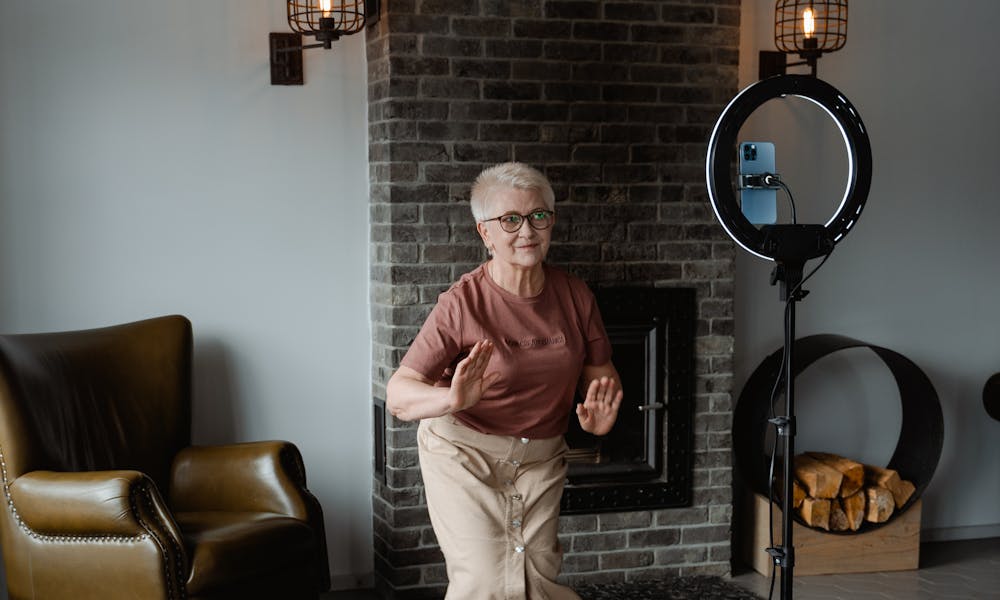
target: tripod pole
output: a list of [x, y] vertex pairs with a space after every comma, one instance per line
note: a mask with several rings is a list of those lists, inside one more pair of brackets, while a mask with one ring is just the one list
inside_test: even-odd
[[799, 292], [795, 291], [788, 300], [787, 315], [785, 323], [785, 344], [787, 355], [785, 367], [785, 416], [787, 420], [783, 433], [780, 427], [778, 433], [784, 437], [783, 464], [782, 538], [783, 564], [781, 564], [781, 578], [780, 587], [782, 600], [793, 600], [793, 579], [794, 557], [792, 512], [793, 508], [793, 466], [795, 427], [794, 412], [794, 375], [792, 366], [794, 353], [795, 325], [795, 295]]
[[803, 277], [804, 261], [778, 262], [772, 275], [772, 284], [780, 282], [780, 299], [786, 303], [784, 329], [785, 358], [783, 375], [785, 384], [785, 414], [770, 420], [776, 427], [776, 434], [783, 439], [783, 473], [781, 539], [781, 547], [768, 549], [776, 565], [781, 568], [780, 596], [782, 600], [793, 600], [793, 573], [795, 560], [793, 541], [793, 465], [795, 428], [794, 405], [794, 377], [795, 303], [807, 294], [801, 288]]

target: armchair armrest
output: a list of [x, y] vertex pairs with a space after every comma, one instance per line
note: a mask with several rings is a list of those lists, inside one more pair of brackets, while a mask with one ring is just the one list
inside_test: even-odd
[[[113, 580], [124, 571], [137, 575], [131, 583], [139, 596], [153, 598], [145, 591], [161, 589], [165, 582], [169, 589], [182, 589], [188, 570], [188, 557], [177, 526], [152, 480], [138, 471], [116, 470], [89, 472], [64, 472], [36, 471], [23, 474], [9, 485], [9, 501], [18, 522], [36, 540], [44, 542], [42, 551], [59, 553], [65, 545], [78, 546], [83, 550], [76, 554], [72, 564], [39, 560], [31, 567], [34, 578], [57, 588], [64, 584], [83, 589], [86, 581]], [[150, 551], [137, 553], [127, 561], [109, 562], [106, 549], [121, 544], [147, 547]], [[95, 552], [85, 551], [89, 545]]]
[[183, 449], [174, 459], [171, 475], [170, 506], [177, 512], [223, 511], [228, 512], [267, 512], [285, 515], [307, 522], [316, 534], [319, 551], [316, 567], [320, 589], [329, 589], [330, 581], [322, 509], [318, 501], [306, 487], [305, 467], [298, 448], [288, 441], [263, 441], [238, 444], [214, 446], [194, 446]]
[[175, 456], [171, 476], [170, 504], [177, 512], [216, 511], [264, 512], [288, 515], [308, 522], [314, 511], [313, 505], [318, 503], [306, 487], [304, 466], [298, 449], [288, 441], [266, 441], [216, 446], [193, 446], [184, 449]]
[[181, 539], [176, 524], [151, 480], [138, 471], [119, 470], [91, 472], [65, 472], [33, 471], [20, 476], [10, 484], [10, 496], [23, 524], [37, 534], [51, 536], [102, 537], [112, 536], [123, 537], [141, 536], [147, 534], [179, 544]]

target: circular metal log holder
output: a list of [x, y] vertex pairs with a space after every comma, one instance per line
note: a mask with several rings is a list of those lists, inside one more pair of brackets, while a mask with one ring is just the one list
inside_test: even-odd
[[984, 407], [989, 415], [994, 419], [1000, 421], [1000, 373], [996, 373], [989, 378], [984, 386], [983, 395], [983, 399]]
[[[841, 335], [819, 334], [796, 340], [792, 369], [795, 377], [819, 359], [835, 352], [851, 348], [867, 348], [877, 355], [890, 370], [898, 387], [902, 413], [902, 420], [898, 442], [887, 467], [898, 471], [900, 477], [914, 483], [915, 490], [909, 501], [895, 512], [901, 514], [919, 499], [932, 477], [940, 458], [943, 442], [943, 415], [937, 394], [931, 382], [924, 372], [905, 356], [886, 348]], [[734, 412], [733, 435], [737, 469], [741, 477], [751, 485], [753, 490], [767, 497], [772, 496], [768, 479], [769, 452], [765, 448], [772, 390], [781, 367], [783, 349], [780, 348], [763, 360], [748, 380], [741, 393]], [[862, 533], [885, 525], [866, 522], [858, 532], [842, 532], [849, 534]], [[797, 523], [807, 525], [796, 516]]]

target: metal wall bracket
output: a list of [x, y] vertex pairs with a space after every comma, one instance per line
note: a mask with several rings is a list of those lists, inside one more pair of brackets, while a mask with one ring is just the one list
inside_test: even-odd
[[270, 32], [269, 37], [271, 85], [304, 85], [303, 75], [302, 38], [301, 34], [295, 33], [282, 33]]
[[772, 51], [759, 51], [759, 81], [769, 77], [786, 73], [787, 65], [787, 56], [784, 52]]

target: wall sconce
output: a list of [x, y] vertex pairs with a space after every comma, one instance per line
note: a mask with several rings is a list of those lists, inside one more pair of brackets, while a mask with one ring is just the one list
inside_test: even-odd
[[[848, 12], [847, 0], [777, 0], [775, 10], [775, 44], [779, 51], [761, 51], [759, 57], [759, 78], [763, 79], [772, 76], [786, 73], [786, 67], [804, 65], [811, 67], [811, 75], [815, 78], [817, 59], [823, 54], [841, 49], [846, 44]], [[787, 54], [796, 53], [804, 60], [792, 63], [787, 63]]]
[[[332, 43], [342, 36], [360, 32], [368, 25], [378, 21], [380, 0], [287, 0], [287, 20], [294, 33], [269, 33], [271, 85], [303, 85], [302, 49], [322, 47], [328, 49], [332, 48]], [[302, 46], [302, 35], [314, 36], [317, 43]]]

